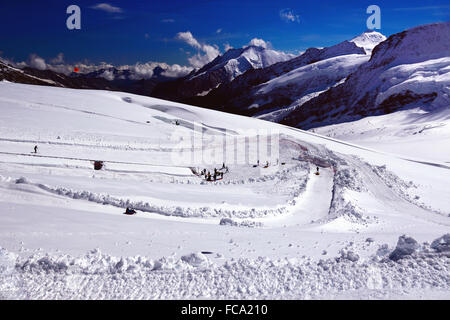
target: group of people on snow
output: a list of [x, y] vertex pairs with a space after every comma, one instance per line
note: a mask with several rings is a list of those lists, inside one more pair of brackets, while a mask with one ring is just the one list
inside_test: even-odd
[[206, 181], [215, 181], [223, 179], [223, 177], [224, 173], [228, 173], [229, 171], [228, 167], [223, 162], [222, 168], [218, 169], [214, 168], [213, 174], [208, 170], [207, 169], [203, 169], [200, 173], [200, 176], [204, 177]]

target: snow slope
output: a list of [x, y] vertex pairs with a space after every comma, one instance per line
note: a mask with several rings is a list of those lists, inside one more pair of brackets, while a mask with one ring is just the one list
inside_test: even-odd
[[[0, 82], [0, 259], [0, 297], [11, 299], [119, 298], [132, 299], [223, 298], [385, 298], [438, 297], [448, 299], [449, 277], [445, 238], [438, 247], [428, 244], [450, 231], [450, 165], [403, 156], [396, 156], [312, 133], [268, 122], [126, 93], [55, 88]], [[403, 233], [411, 236], [419, 242], [398, 261], [389, 258]], [[220, 168], [224, 161], [229, 169], [221, 181], [209, 182], [195, 173], [202, 169]], [[93, 171], [93, 160], [105, 160], [104, 170]], [[270, 135], [269, 155], [265, 146], [257, 143]], [[122, 215], [126, 207], [136, 208], [135, 216]], [[34, 145], [38, 145], [38, 154], [32, 153]]]
[[450, 22], [427, 25], [416, 27], [391, 36], [374, 48], [370, 60], [359, 67], [355, 72], [348, 76], [345, 82], [330, 89], [309, 101], [282, 120], [282, 123], [306, 129], [345, 122], [358, 120], [365, 117], [386, 114], [405, 109], [411, 109], [420, 108], [426, 112], [449, 107], [450, 61]]
[[446, 147], [450, 145], [450, 108], [445, 108], [435, 111], [429, 111], [417, 108], [413, 109], [400, 111], [391, 114], [369, 117], [356, 121], [321, 127], [313, 129], [313, 131], [320, 134], [372, 148], [376, 148], [383, 151], [401, 156], [420, 159], [438, 163], [446, 164], [450, 164], [450, 148]]
[[[252, 109], [257, 108], [261, 105], [270, 105], [273, 107], [268, 110], [263, 110], [261, 115], [255, 114], [258, 118], [275, 122], [278, 122], [296, 109], [301, 107], [305, 102], [345, 80], [347, 76], [357, 69], [360, 65], [368, 61], [370, 57], [366, 55], [356, 54], [351, 55], [344, 55], [327, 59], [301, 67], [265, 83], [257, 87], [255, 91], [254, 98], [255, 103], [249, 107]], [[286, 106], [279, 106], [276, 100], [281, 98], [282, 101], [286, 96], [293, 102]]]

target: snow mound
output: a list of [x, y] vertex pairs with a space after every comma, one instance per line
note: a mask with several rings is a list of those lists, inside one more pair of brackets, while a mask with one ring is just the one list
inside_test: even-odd
[[337, 258], [337, 261], [342, 261], [347, 260], [352, 262], [356, 262], [360, 259], [359, 255], [351, 250], [347, 250], [343, 249], [340, 251], [340, 255], [341, 254], [339, 258]]
[[[14, 254], [9, 252], [5, 249], [1, 247], [0, 248], [0, 275], [10, 273], [14, 269], [15, 261], [17, 257], [18, 256]], [[1, 290], [1, 285], [0, 288]]]
[[257, 227], [262, 227], [263, 225], [264, 224], [260, 222], [250, 221], [251, 220], [236, 221], [230, 218], [222, 218], [219, 223], [221, 225], [229, 226], [246, 227], [252, 228]]
[[420, 246], [418, 242], [414, 239], [405, 235], [403, 235], [399, 237], [395, 250], [389, 255], [389, 259], [396, 261], [405, 257], [411, 255], [419, 251]]
[[197, 253], [193, 253], [181, 257], [181, 260], [194, 267], [202, 267], [200, 268], [206, 267], [210, 265], [210, 263], [207, 257], [203, 254], [199, 252]]
[[67, 255], [52, 255], [46, 254], [42, 256], [38, 254], [32, 256], [17, 263], [16, 270], [22, 272], [34, 274], [47, 274], [52, 273], [75, 274], [108, 275], [122, 273], [133, 273], [143, 272], [176, 270], [179, 271], [195, 268], [199, 268], [212, 265], [204, 255], [200, 253], [194, 253], [181, 257], [181, 259], [177, 259], [173, 256], [163, 257], [157, 260], [149, 259], [143, 256], [127, 257], [117, 257], [105, 254], [98, 249], [94, 249], [84, 256], [78, 257], [74, 257]]
[[432, 246], [430, 247], [439, 252], [449, 252], [450, 250], [450, 234], [446, 234], [434, 240], [431, 245]]

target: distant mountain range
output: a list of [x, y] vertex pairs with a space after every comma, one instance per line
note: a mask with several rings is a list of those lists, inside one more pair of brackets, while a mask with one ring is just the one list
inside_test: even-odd
[[[342, 42], [334, 46], [321, 49], [311, 48], [299, 56], [287, 61], [277, 63], [263, 69], [253, 69], [241, 75], [231, 82], [222, 84], [203, 97], [193, 97], [182, 102], [249, 116], [256, 116], [273, 121], [278, 121], [282, 115], [300, 106], [308, 100], [335, 85], [344, 79], [361, 64], [369, 60], [370, 56], [363, 47], [358, 47], [354, 40]], [[368, 35], [364, 34], [354, 39], [373, 39], [371, 43], [364, 43], [368, 50], [386, 38], [381, 34], [373, 32]]]
[[450, 22], [420, 26], [388, 37], [373, 31], [366, 32], [355, 38], [326, 48], [310, 48], [300, 55], [296, 56], [253, 45], [228, 51], [201, 68], [174, 80], [164, 74], [165, 69], [156, 67], [149, 79], [137, 79], [130, 69], [108, 67], [90, 73], [65, 75], [49, 70], [40, 70], [29, 68], [19, 69], [0, 61], [0, 80], [33, 84], [75, 88], [117, 90], [155, 97], [238, 114], [256, 117], [306, 129], [358, 119], [370, 115], [385, 114], [407, 107], [439, 108], [449, 106], [450, 71]]
[[219, 86], [232, 82], [238, 76], [252, 70], [264, 69], [276, 63], [290, 60], [296, 56], [258, 46], [251, 45], [243, 48], [235, 49], [231, 49], [222, 55], [217, 57], [212, 61], [196, 71], [195, 70], [185, 77], [172, 81], [159, 84], [152, 93], [152, 96], [172, 100], [181, 101], [185, 101], [198, 96], [202, 97], [208, 95], [211, 91]]
[[450, 107], [450, 22], [421, 26], [393, 35], [374, 48], [370, 60], [362, 64], [353, 72], [349, 75], [343, 83], [333, 87], [308, 101], [300, 108], [285, 116], [280, 122], [289, 125], [307, 129], [332, 124], [356, 120], [367, 116], [391, 113], [400, 109], [420, 107], [425, 110], [432, 110]]

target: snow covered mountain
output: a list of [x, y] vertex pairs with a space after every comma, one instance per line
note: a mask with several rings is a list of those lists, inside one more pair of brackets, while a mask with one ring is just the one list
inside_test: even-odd
[[18, 83], [44, 85], [77, 89], [93, 89], [121, 91], [144, 95], [150, 95], [155, 87], [158, 83], [170, 80], [174, 78], [166, 75], [167, 70], [159, 66], [155, 66], [151, 71], [151, 77], [143, 77], [143, 71], [137, 72], [139, 65], [131, 66], [125, 66], [118, 68], [113, 67], [101, 68], [95, 71], [84, 73], [77, 73], [73, 72], [68, 75], [56, 72], [50, 69], [46, 69], [42, 70], [29, 67], [18, 68], [0, 60], [0, 80], [5, 80]]
[[[403, 156], [396, 156], [274, 123], [127, 93], [95, 90], [80, 90], [0, 82], [0, 299], [326, 299], [449, 298], [450, 286], [450, 234], [450, 165]], [[220, 181], [208, 181], [198, 170], [220, 168], [224, 161], [229, 169]], [[446, 143], [425, 138], [415, 148], [436, 142], [435, 148], [448, 148]], [[104, 160], [103, 170], [94, 170], [94, 160]], [[137, 211], [133, 216], [123, 214], [128, 206]]]
[[303, 106], [284, 118], [282, 123], [303, 128], [310, 128], [356, 120], [364, 117], [391, 113], [405, 108], [410, 109], [418, 108], [429, 112], [450, 107], [450, 22], [420, 26], [391, 36], [375, 48], [369, 61], [363, 64], [341, 84], [328, 90], [307, 102]]
[[[262, 69], [250, 70], [229, 83], [222, 84], [217, 89], [213, 90], [205, 97], [194, 98], [185, 102], [243, 115], [255, 116], [272, 121], [278, 121], [310, 99], [342, 81], [360, 65], [369, 60], [370, 55], [366, 53], [367, 49], [385, 37], [378, 33], [365, 33], [352, 41], [345, 41], [336, 45], [322, 49], [310, 48], [301, 55], [288, 61], [278, 63]], [[366, 50], [356, 44], [365, 45]]]
[[19, 83], [52, 86], [68, 88], [83, 89], [119, 90], [119, 86], [117, 86], [113, 83], [101, 77], [73, 77], [60, 73], [55, 72], [51, 70], [43, 70], [27, 67], [20, 69], [13, 66], [5, 62], [0, 61], [0, 80], [4, 80]]
[[219, 85], [228, 83], [233, 80], [238, 76], [250, 70], [265, 68], [276, 63], [289, 60], [296, 56], [277, 51], [261, 46], [250, 45], [243, 48], [230, 49], [225, 53], [217, 57], [212, 61], [198, 70], [195, 70], [185, 77], [180, 79], [162, 84], [156, 87], [152, 95], [153, 96], [179, 101], [183, 101], [198, 96], [205, 96], [213, 89], [217, 88]]
[[374, 31], [368, 31], [356, 37], [349, 41], [354, 43], [359, 47], [364, 48], [367, 54], [371, 54], [373, 49], [380, 43], [386, 40], [388, 38], [382, 34], [378, 32]]
[[48, 85], [56, 85], [56, 83], [49, 79], [37, 77], [27, 73], [23, 70], [14, 67], [0, 60], [0, 81], [5, 80], [11, 82], [23, 83], [27, 84]]

